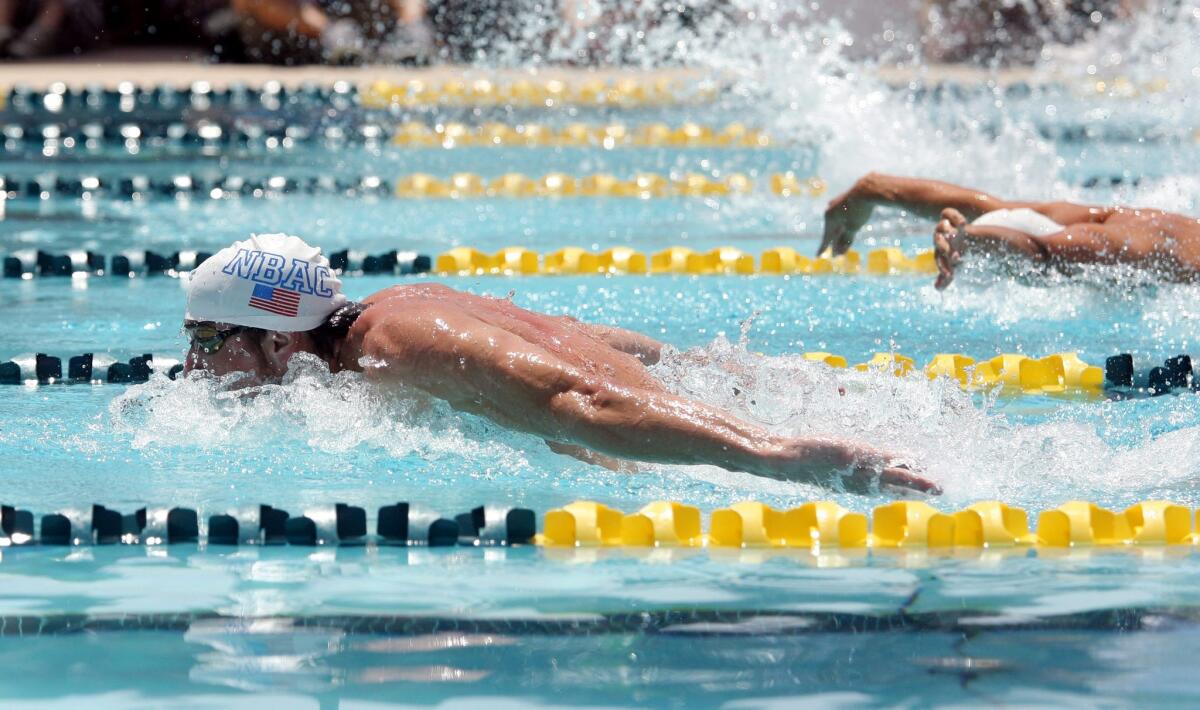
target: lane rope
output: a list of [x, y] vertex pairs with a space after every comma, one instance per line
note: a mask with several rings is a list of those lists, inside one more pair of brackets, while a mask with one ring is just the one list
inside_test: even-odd
[[[235, 81], [219, 87], [208, 81], [166, 82], [153, 85], [127, 80], [111, 88], [95, 83], [79, 88], [57, 81], [40, 90], [20, 81], [0, 92], [0, 109], [23, 114], [80, 111], [128, 113], [150, 109], [206, 111], [223, 108], [277, 112], [297, 108], [313, 108], [389, 110], [434, 107], [488, 108], [493, 107], [552, 109], [558, 107], [646, 108], [712, 103], [727, 87], [717, 80], [662, 77], [628, 77], [576, 80], [528, 78], [505, 80], [484, 78], [432, 81], [416, 78], [401, 82], [382, 80], [358, 83], [345, 80], [288, 85], [274, 80], [255, 86]], [[1123, 99], [1170, 92], [1171, 82], [1163, 76], [1142, 81], [1119, 75], [1073, 84], [1077, 94]], [[1015, 82], [999, 87], [983, 82], [973, 85], [944, 82], [914, 86], [906, 84], [916, 97], [961, 97], [993, 94], [998, 88], [1007, 98], [1024, 98], [1039, 90], [1058, 87], [1061, 83], [1043, 85]]]
[[[740, 639], [820, 633], [844, 633], [848, 634], [934, 632], [975, 634], [983, 630], [1046, 631], [1134, 631], [1157, 630], [1195, 624], [1195, 608], [1176, 604], [1169, 607], [1118, 607], [1066, 613], [1011, 616], [999, 615], [993, 610], [956, 609], [923, 611], [904, 610], [854, 613], [804, 609], [643, 609], [629, 612], [531, 617], [528, 613], [512, 617], [491, 613], [484, 617], [363, 613], [286, 615], [233, 614], [217, 610], [83, 614], [53, 612], [0, 615], [0, 635], [25, 637], [144, 631], [190, 633], [202, 638], [207, 633], [228, 634], [228, 630], [262, 622], [263, 628], [303, 629], [376, 636], [421, 636], [451, 633], [588, 637], [609, 634], [646, 634], [688, 637], [734, 636]], [[975, 677], [985, 659], [976, 658], [961, 670], [965, 682]], [[937, 658], [921, 664], [945, 673]], [[493, 556], [506, 551], [493, 549], [486, 552]], [[626, 556], [634, 552], [634, 548], [624, 548]]]
[[350, 144], [380, 145], [386, 143], [399, 147], [451, 149], [465, 147], [549, 148], [582, 147], [610, 150], [618, 148], [766, 148], [775, 144], [767, 133], [738, 122], [717, 126], [688, 121], [677, 125], [655, 122], [631, 125], [622, 123], [594, 124], [576, 122], [558, 125], [533, 122], [472, 124], [452, 121], [410, 121], [395, 125], [380, 123], [341, 123], [320, 124], [215, 120], [202, 119], [190, 122], [171, 120], [159, 122], [99, 121], [42, 123], [28, 126], [17, 123], [0, 124], [0, 147], [9, 153], [34, 152], [45, 156], [123, 146], [132, 154], [151, 148], [179, 149], [191, 146], [205, 154], [230, 147], [281, 149], [320, 142], [332, 150]]
[[[0, 176], [0, 199], [101, 198], [136, 200], [160, 197], [180, 199], [273, 198], [297, 194], [412, 199], [619, 198], [641, 199], [686, 198], [719, 199], [756, 192], [756, 181], [748, 175], [734, 172], [720, 177], [691, 172], [672, 174], [643, 172], [624, 179], [609, 173], [575, 175], [554, 173], [536, 176], [513, 172], [488, 178], [473, 172], [460, 172], [444, 178], [426, 173], [414, 173], [390, 180], [375, 174], [348, 178], [329, 175], [252, 177], [179, 174], [164, 178], [141, 175], [114, 178], [100, 175], [64, 176], [49, 174], [30, 177]], [[828, 186], [818, 177], [802, 177], [791, 172], [766, 175], [766, 186], [776, 197], [822, 197]]]
[[[913, 358], [892, 352], [879, 352], [866, 361], [851, 366], [855, 371], [885, 373], [898, 377], [916, 376], [923, 372], [929, 380], [948, 378], [966, 389], [995, 391], [1002, 396], [1041, 395], [1079, 395], [1121, 398], [1164, 395], [1172, 392], [1200, 390], [1200, 379], [1196, 378], [1191, 358], [1186, 353], [1170, 357], [1162, 365], [1136, 370], [1131, 353], [1108, 356], [1103, 367], [1088, 364], [1074, 352], [1057, 353], [1038, 358], [1019, 353], [1004, 353], [979, 361], [960, 353], [938, 353], [919, 371]], [[134, 383], [147, 381], [153, 372], [163, 372], [173, 380], [182, 372], [182, 366], [176, 358], [147, 353], [122, 363], [109, 355], [89, 352], [67, 358], [65, 375], [62, 358], [42, 353], [22, 355], [0, 364], [0, 385], [27, 385]], [[801, 355], [805, 360], [836, 369], [851, 368], [846, 357], [826, 352], [806, 352]]]
[[327, 83], [306, 82], [291, 86], [272, 80], [253, 87], [238, 81], [219, 87], [202, 80], [186, 85], [171, 83], [147, 85], [131, 81], [120, 82], [114, 89], [95, 83], [79, 89], [57, 81], [41, 91], [25, 83], [16, 83], [0, 94], [0, 109], [20, 114], [78, 112], [130, 113], [149, 109], [205, 111], [222, 108], [273, 112], [315, 108], [387, 110], [403, 108], [442, 107], [500, 107], [549, 109], [560, 107], [644, 108], [704, 104], [712, 101], [719, 93], [719, 85], [707, 80], [684, 80], [667, 77], [626, 78], [567, 81], [556, 79], [519, 79], [511, 81], [494, 81], [490, 79], [430, 81], [415, 78], [404, 82], [375, 81], [358, 84], [344, 80]]
[[[764, 251], [758, 258], [732, 245], [699, 252], [677, 245], [649, 255], [629, 247], [616, 247], [597, 253], [577, 247], [565, 247], [543, 255], [523, 247], [505, 247], [492, 255], [470, 247], [458, 247], [433, 257], [413, 251], [391, 250], [376, 254], [346, 248], [329, 254], [332, 267], [341, 275], [413, 275], [433, 272], [442, 276], [493, 276], [574, 275], [609, 276], [625, 275], [782, 276], [862, 275], [879, 276], [937, 273], [931, 249], [908, 255], [895, 246], [873, 250], [864, 255], [852, 249], [840, 257], [806, 257], [791, 247], [776, 247]], [[178, 276], [197, 267], [212, 254], [206, 251], [191, 250], [163, 253], [143, 249], [127, 250], [110, 256], [82, 249], [58, 253], [26, 248], [1, 256], [4, 278], [31, 279], [36, 277], [109, 275], [121, 277], [163, 275]]]
[[876, 506], [869, 515], [851, 511], [832, 501], [812, 501], [784, 511], [755, 501], [742, 501], [710, 513], [706, 531], [700, 508], [673, 501], [654, 501], [629, 514], [594, 501], [580, 500], [544, 513], [539, 534], [535, 510], [502, 505], [484, 505], [449, 516], [405, 502], [388, 503], [379, 508], [372, 528], [365, 508], [341, 503], [311, 506], [296, 514], [265, 504], [209, 512], [207, 518], [192, 507], [148, 506], [126, 513], [97, 504], [37, 515], [12, 505], [0, 505], [0, 547], [31, 545], [155, 545], [184, 544], [231, 545], [358, 546], [367, 545], [419, 547], [539, 545], [549, 550], [565, 548], [695, 548], [715, 550], [807, 550], [817, 554], [871, 550], [1037, 549], [1048, 552], [1078, 547], [1113, 549], [1140, 547], [1195, 546], [1200, 543], [1192, 509], [1167, 501], [1145, 501], [1116, 512], [1086, 501], [1071, 501], [1039, 514], [1032, 529], [1027, 511], [998, 501], [979, 502], [954, 512], [944, 512], [924, 501], [902, 500]]

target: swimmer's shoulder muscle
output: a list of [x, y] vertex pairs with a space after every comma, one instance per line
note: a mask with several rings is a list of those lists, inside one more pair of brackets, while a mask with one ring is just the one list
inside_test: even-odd
[[397, 369], [401, 368], [407, 356], [405, 345], [418, 346], [422, 336], [427, 334], [432, 322], [428, 318], [432, 311], [441, 310], [446, 298], [458, 292], [440, 284], [413, 284], [393, 286], [371, 295], [362, 302], [366, 308], [350, 328], [339, 356], [343, 368], [358, 371], [363, 370], [363, 356], [378, 360], [385, 350], [391, 354], [388, 358]]
[[458, 292], [436, 284], [391, 287], [370, 297], [365, 302], [368, 306], [352, 327], [348, 336], [355, 359], [366, 358], [368, 369], [373, 369], [376, 375], [398, 377], [403, 379], [420, 374], [444, 360], [455, 358], [458, 349], [471, 340], [477, 323], [472, 316], [448, 297]]
[[442, 284], [430, 283], [397, 285], [379, 291], [365, 299], [362, 303], [369, 305], [396, 298], [444, 298], [459, 292]]

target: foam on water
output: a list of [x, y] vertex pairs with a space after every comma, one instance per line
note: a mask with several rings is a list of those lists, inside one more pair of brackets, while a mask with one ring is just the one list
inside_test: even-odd
[[1154, 180], [1135, 186], [1124, 186], [1116, 192], [1112, 201], [1135, 207], [1150, 208], [1187, 213], [1193, 212], [1200, 194], [1200, 179], [1192, 173], [1195, 168], [1191, 164], [1177, 168], [1188, 172], [1172, 175], [1160, 180]]
[[174, 382], [158, 375], [145, 385], [131, 388], [113, 400], [109, 409], [114, 430], [130, 436], [136, 448], [169, 445], [234, 448], [277, 447], [288, 444], [287, 432], [292, 432], [291, 441], [334, 455], [360, 447], [375, 447], [395, 458], [415, 453], [432, 459], [451, 454], [472, 457], [487, 456], [498, 464], [518, 463], [509, 459], [517, 453], [503, 448], [484, 448], [479, 436], [479, 420], [467, 422], [441, 402], [408, 390], [381, 391], [354, 372], [330, 373], [327, 366], [313, 355], [296, 355], [282, 383], [229, 391], [228, 386], [238, 375], [214, 378], [198, 373]]
[[[1151, 492], [1169, 490], [1177, 496], [1195, 497], [1189, 490], [1200, 470], [1195, 458], [1187, 455], [1200, 443], [1200, 404], [1193, 394], [1149, 402], [1079, 404], [1057, 410], [1048, 421], [1026, 423], [1005, 414], [990, 397], [977, 401], [947, 380], [931, 382], [920, 372], [904, 378], [824, 368], [795, 356], [763, 358], [719, 342], [705, 350], [712, 364], [700, 366], [696, 357], [688, 357], [685, 371], [674, 375], [676, 386], [692, 395], [723, 406], [740, 415], [770, 424], [773, 430], [796, 435], [834, 435], [866, 441], [912, 457], [946, 488], [945, 503], [955, 505], [978, 499], [998, 498], [1037, 507], [1068, 497], [1092, 497], [1123, 502]], [[1140, 408], [1145, 418], [1121, 416], [1117, 408]], [[718, 474], [712, 478], [729, 480], [730, 474]]]
[[[687, 33], [680, 40], [687, 63], [704, 68], [733, 86], [722, 100], [743, 119], [765, 127], [777, 138], [819, 146], [821, 157], [818, 171], [836, 195], [867, 170], [934, 177], [977, 187], [1013, 199], [1115, 200], [1131, 204], [1189, 211], [1195, 206], [1200, 186], [1192, 176], [1196, 156], [1190, 149], [1169, 151], [1141, 187], [1120, 187], [1113, 196], [1063, 180], [1062, 171], [1066, 163], [1055, 143], [1043, 137], [1044, 128], [1062, 122], [1102, 134], [1111, 123], [1143, 126], [1143, 134], [1191, 143], [1196, 124], [1193, 96], [1200, 85], [1194, 36], [1200, 13], [1195, 3], [1152, 2], [1132, 20], [1107, 22], [1095, 37], [1071, 48], [1049, 45], [1032, 71], [1031, 81], [1048, 83], [1027, 98], [1006, 95], [1002, 88], [925, 98], [917, 92], [925, 88], [919, 56], [901, 56], [915, 68], [913, 85], [894, 87], [879, 79], [875, 62], [850, 58], [847, 51], [854, 40], [836, 21], [806, 21], [808, 10], [766, 0], [754, 0], [737, 4], [753, 20], [713, 29], [710, 35]], [[731, 205], [725, 211], [766, 208], [796, 234], [812, 235], [820, 229], [821, 201]], [[1087, 89], [1100, 79], [1137, 87], [1135, 95], [1088, 96]], [[877, 222], [865, 229], [864, 238], [888, 229]]]
[[733, 78], [733, 100], [748, 104], [758, 120], [764, 121], [777, 136], [816, 139], [822, 150], [822, 174], [837, 191], [867, 170], [938, 176], [951, 181], [964, 180], [1002, 193], [1031, 194], [1054, 187], [1057, 162], [1053, 147], [1038, 136], [1032, 125], [998, 116], [998, 125], [985, 121], [973, 99], [945, 100], [932, 107], [919, 101], [909, 87], [891, 87], [877, 76], [875, 62], [849, 59], [845, 52], [854, 39], [835, 22], [797, 26], [788, 19], [795, 9], [771, 2], [754, 2], [756, 21], [736, 30], [732, 36], [695, 54], [718, 74]]
[[1132, 21], [1107, 22], [1090, 39], [1069, 47], [1049, 45], [1042, 53], [1041, 68], [1063, 74], [1085, 77], [1100, 77], [1123, 76], [1138, 82], [1150, 82], [1166, 79], [1168, 91], [1181, 95], [1200, 78], [1194, 71], [1200, 53], [1192, 40], [1200, 26], [1200, 6], [1192, 0], [1149, 0]]

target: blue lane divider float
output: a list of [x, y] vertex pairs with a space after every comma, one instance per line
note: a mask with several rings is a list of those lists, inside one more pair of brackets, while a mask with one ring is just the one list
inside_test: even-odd
[[361, 546], [367, 544], [415, 547], [482, 546], [507, 546], [533, 543], [537, 530], [536, 514], [531, 509], [485, 505], [460, 514], [445, 516], [401, 502], [380, 507], [372, 534], [365, 508], [340, 503], [310, 507], [297, 516], [270, 505], [248, 506], [210, 515], [205, 526], [196, 510], [188, 507], [147, 506], [125, 514], [100, 504], [45, 514], [39, 518], [30, 511], [0, 504], [0, 547], [35, 545], [81, 546], [90, 545], [160, 545], [198, 543], [221, 545]]

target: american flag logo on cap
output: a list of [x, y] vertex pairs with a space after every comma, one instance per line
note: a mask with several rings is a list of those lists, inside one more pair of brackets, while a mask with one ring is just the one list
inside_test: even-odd
[[300, 294], [285, 289], [256, 284], [248, 303], [250, 307], [276, 314], [289, 317], [297, 317], [300, 300]]

